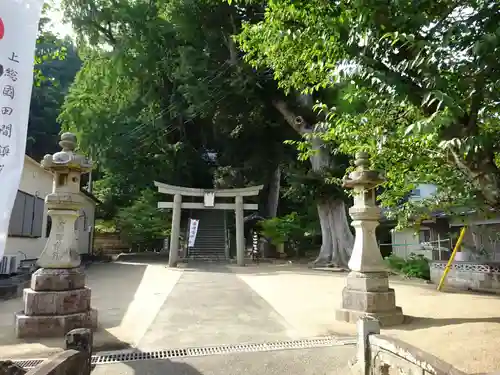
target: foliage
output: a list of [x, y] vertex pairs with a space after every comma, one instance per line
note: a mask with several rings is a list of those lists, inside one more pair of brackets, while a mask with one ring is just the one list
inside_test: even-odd
[[116, 214], [116, 207], [128, 206], [143, 189], [151, 187], [154, 180], [180, 185], [204, 188], [235, 187], [267, 183], [278, 164], [295, 157], [295, 150], [282, 142], [289, 137], [288, 128], [284, 130], [281, 116], [272, 108], [259, 83], [264, 81], [245, 64], [241, 64], [230, 35], [239, 28], [241, 20], [249, 9], [237, 8], [218, 1], [159, 1], [116, 2], [107, 0], [64, 0], [65, 12], [77, 30], [84, 52], [84, 63], [66, 99], [60, 118], [64, 127], [78, 133], [82, 150], [90, 154], [98, 164], [96, 194], [103, 198], [106, 218]]
[[408, 277], [421, 278], [421, 279], [430, 280], [430, 269], [428, 260], [422, 255], [417, 255], [413, 253], [409, 253], [408, 260], [394, 255], [391, 255], [385, 258], [389, 268]]
[[116, 233], [117, 231], [116, 224], [114, 220], [109, 220], [97, 219], [95, 225], [95, 231], [98, 233]]
[[261, 221], [260, 224], [263, 235], [269, 239], [273, 245], [278, 245], [287, 242], [297, 242], [301, 240], [305, 237], [312, 237], [315, 233], [315, 229], [308, 226], [303, 217], [302, 217], [296, 212], [292, 212], [281, 217], [277, 217]]
[[[48, 29], [49, 19], [43, 16], [39, 25], [39, 33], [36, 46], [35, 61], [35, 84], [32, 91], [28, 128], [27, 154], [36, 160], [41, 160], [46, 153], [53, 153], [59, 150], [58, 143], [58, 138], [60, 131], [60, 125], [57, 120], [65, 96], [77, 72], [80, 68], [81, 62], [77, 55], [76, 50], [70, 39], [60, 39]], [[49, 9], [45, 5], [44, 13]]]
[[155, 243], [169, 235], [170, 231], [168, 224], [171, 220], [167, 213], [157, 208], [157, 204], [158, 198], [155, 192], [150, 190], [143, 190], [137, 199], [129, 206], [120, 209], [116, 217], [116, 227], [127, 242], [133, 245], [141, 245], [141, 248], [149, 248], [154, 247]]
[[[317, 136], [349, 153], [362, 148], [371, 151], [374, 164], [387, 170], [388, 181], [381, 199], [385, 206], [397, 208], [417, 182], [431, 182], [439, 185], [439, 196], [428, 202], [427, 210], [415, 209], [408, 204], [398, 211], [406, 216], [427, 215], [436, 207], [450, 208], [465, 205], [481, 208], [485, 205], [500, 207], [500, 171], [497, 163], [500, 144], [498, 105], [500, 97], [500, 71], [496, 68], [500, 53], [499, 42], [500, 3], [492, 0], [452, 2], [445, 0], [413, 2], [364, 0], [345, 2], [335, 2], [320, 0], [274, 0], [267, 2], [263, 21], [247, 22], [238, 40], [248, 59], [256, 68], [271, 69], [280, 86], [288, 92], [299, 91], [316, 97], [317, 109], [325, 116]], [[340, 86], [344, 103], [355, 105], [357, 111], [350, 112], [336, 105], [328, 95], [329, 90]]]

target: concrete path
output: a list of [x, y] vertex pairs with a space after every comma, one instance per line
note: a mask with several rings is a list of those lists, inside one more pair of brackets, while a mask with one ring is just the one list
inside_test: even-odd
[[[292, 338], [303, 338], [336, 334], [343, 336], [355, 334], [355, 325], [336, 322], [334, 318], [335, 309], [339, 307], [346, 274], [316, 271], [292, 265], [252, 265], [244, 268], [204, 266], [196, 268], [170, 269], [163, 264], [116, 263], [92, 265], [88, 271], [89, 284], [93, 292], [92, 303], [99, 311], [101, 329], [95, 335], [95, 350], [111, 350], [133, 346], [142, 350], [169, 349], [182, 347], [265, 341]], [[396, 337], [435, 355], [467, 373], [496, 372], [500, 366], [500, 351], [496, 349], [500, 344], [500, 298], [496, 296], [461, 293], [438, 293], [433, 286], [391, 281], [391, 286], [395, 289], [397, 302], [410, 317], [409, 324], [382, 331], [387, 335]], [[0, 301], [0, 358], [41, 358], [62, 350], [63, 338], [27, 341], [14, 338], [13, 313], [22, 309], [22, 300]]]
[[280, 340], [295, 337], [293, 329], [287, 323], [268, 303], [227, 267], [214, 265], [201, 265], [195, 269], [186, 269], [151, 323], [148, 330], [137, 346], [144, 351], [162, 348], [171, 348], [191, 346], [203, 346]]
[[[92, 291], [92, 306], [98, 309], [100, 329], [94, 335], [94, 345], [97, 350], [109, 350], [120, 349], [137, 346], [150, 326], [170, 293], [183, 273], [181, 269], [169, 269], [163, 264], [118, 263], [94, 264], [87, 271], [87, 282]], [[20, 340], [15, 337], [14, 326], [14, 312], [21, 311], [23, 307], [21, 298], [7, 301], [0, 301], [0, 358], [43, 358], [61, 351], [63, 343], [63, 338], [50, 339]]]
[[258, 353], [248, 353], [228, 355], [219, 355], [178, 360], [156, 360], [132, 362], [107, 365], [97, 365], [91, 375], [164, 375], [168, 374], [177, 375], [293, 375], [344, 375], [349, 374], [346, 364], [346, 358], [352, 358], [355, 354], [355, 347], [340, 347], [292, 350]]

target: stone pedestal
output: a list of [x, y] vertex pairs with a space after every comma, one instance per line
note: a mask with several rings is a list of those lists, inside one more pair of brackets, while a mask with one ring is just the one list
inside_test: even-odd
[[394, 289], [389, 288], [387, 273], [383, 272], [377, 273], [362, 273], [351, 271], [347, 277], [347, 284], [342, 293], [342, 308], [336, 311], [336, 320], [355, 323], [362, 317], [372, 317], [379, 321], [381, 326], [388, 326], [400, 324], [404, 322], [404, 316], [401, 308], [396, 306]]
[[354, 189], [354, 205], [350, 208], [349, 212], [353, 220], [352, 224], [355, 229], [355, 241], [351, 257], [348, 266], [351, 271], [347, 277], [347, 282], [342, 294], [342, 307], [336, 311], [336, 320], [355, 323], [362, 317], [371, 317], [378, 320], [381, 326], [389, 326], [403, 323], [404, 317], [401, 308], [396, 306], [394, 289], [389, 288], [388, 274], [377, 243], [375, 232], [380, 215], [380, 208], [376, 206], [375, 192], [374, 188], [384, 180], [378, 172], [367, 169], [369, 162], [367, 153], [360, 152], [356, 156], [356, 163], [357, 168], [344, 182], [344, 186]]
[[42, 166], [54, 174], [53, 190], [51, 194], [47, 195], [45, 201], [52, 223], [50, 234], [44, 249], [37, 262], [41, 268], [32, 275], [31, 288], [23, 290], [24, 310], [15, 316], [15, 327], [18, 338], [61, 336], [76, 328], [97, 329], [97, 311], [91, 308], [91, 290], [85, 287], [85, 273], [79, 268], [81, 261], [78, 252], [74, 224], [79, 215], [79, 210], [83, 205], [83, 198], [80, 191], [81, 174], [90, 171], [92, 165], [84, 156], [74, 153], [76, 145], [76, 137], [70, 133], [64, 133], [61, 137], [60, 144], [63, 150], [53, 155], [46, 155], [42, 162]]
[[81, 268], [65, 269], [38, 269], [33, 275], [30, 288], [23, 291], [24, 310], [15, 316], [15, 325], [17, 338], [63, 336], [70, 331], [77, 328], [84, 328], [97, 329], [97, 311], [91, 308], [91, 290], [85, 287], [85, 276]]

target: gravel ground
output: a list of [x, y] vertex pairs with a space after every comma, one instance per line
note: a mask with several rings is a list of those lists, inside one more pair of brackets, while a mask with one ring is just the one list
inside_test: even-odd
[[[472, 373], [485, 373], [499, 371], [500, 364], [500, 297], [495, 295], [484, 295], [473, 293], [449, 292], [445, 293], [436, 291], [436, 286], [412, 281], [391, 280], [391, 287], [395, 289], [397, 305], [401, 306], [408, 319], [406, 324], [381, 331], [385, 335], [395, 337], [434, 355], [465, 372]], [[327, 272], [318, 271], [314, 273], [294, 267], [287, 268], [267, 267], [267, 273], [264, 267], [260, 267], [259, 272], [238, 271], [239, 277], [271, 305], [288, 323], [297, 328], [299, 334], [306, 336], [318, 336], [328, 334], [355, 334], [355, 325], [335, 321], [334, 311], [341, 306], [342, 290], [345, 285], [345, 273]], [[294, 293], [282, 293], [285, 289]]]

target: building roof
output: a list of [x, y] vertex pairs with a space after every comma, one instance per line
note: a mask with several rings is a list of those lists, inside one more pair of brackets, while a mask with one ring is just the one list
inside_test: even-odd
[[82, 188], [80, 189], [81, 193], [82, 193], [90, 199], [94, 201], [97, 204], [101, 204], [102, 202], [96, 197], [91, 193], [86, 190], [87, 189]]
[[[45, 172], [51, 174], [52, 176], [52, 172], [43, 168], [41, 164], [29, 156], [25, 154], [25, 161], [26, 161], [38, 167]], [[97, 204], [101, 204], [102, 202], [96, 197], [85, 189], [81, 188], [80, 190], [82, 194], [83, 194], [93, 201]]]
[[52, 175], [52, 172], [43, 168], [40, 163], [35, 160], [27, 155], [25, 153], [25, 159], [24, 157], [25, 162], [27, 162], [37, 167], [42, 170], [42, 171], [51, 175]]

